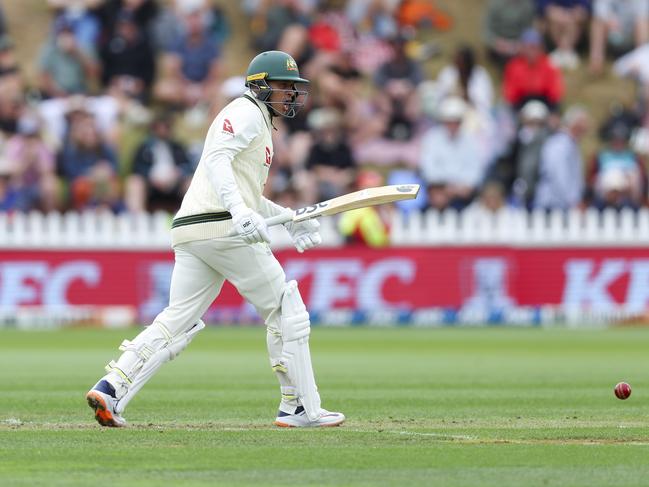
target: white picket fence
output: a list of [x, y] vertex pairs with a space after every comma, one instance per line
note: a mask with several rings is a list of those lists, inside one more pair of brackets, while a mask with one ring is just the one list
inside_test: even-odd
[[[468, 210], [461, 213], [454, 211], [403, 214], [395, 213], [390, 226], [392, 244], [403, 246], [437, 246], [460, 245], [502, 246], [636, 246], [649, 245], [649, 208], [638, 212], [626, 211], [619, 213], [612, 211], [598, 212], [594, 210], [544, 213], [507, 209], [495, 214]], [[0, 213], [0, 249], [169, 249], [171, 216], [163, 212], [148, 214], [125, 214], [115, 215], [109, 212], [91, 212], [78, 213]], [[335, 248], [344, 242], [336, 228], [336, 219], [332, 217], [321, 218], [324, 245]], [[280, 227], [273, 227], [271, 233], [274, 248], [283, 248], [291, 245], [288, 234]]]

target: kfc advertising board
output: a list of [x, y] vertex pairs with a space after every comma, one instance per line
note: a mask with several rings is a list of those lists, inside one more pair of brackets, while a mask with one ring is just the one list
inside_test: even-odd
[[[376, 322], [429, 324], [521, 321], [537, 323], [548, 320], [547, 311], [552, 310], [553, 316], [636, 316], [645, 314], [649, 308], [649, 249], [631, 248], [498, 248], [494, 247], [396, 248], [374, 250], [359, 247], [313, 250], [301, 255], [291, 250], [276, 253], [289, 278], [297, 279], [314, 321], [347, 323]], [[140, 321], [149, 322], [167, 303], [173, 256], [172, 252], [122, 251], [1, 251], [0, 256], [0, 308], [4, 313], [25, 307], [41, 307], [54, 312], [77, 306], [125, 306], [134, 308]], [[214, 322], [250, 322], [257, 319], [254, 311], [231, 286], [226, 285], [208, 313], [207, 320]]]

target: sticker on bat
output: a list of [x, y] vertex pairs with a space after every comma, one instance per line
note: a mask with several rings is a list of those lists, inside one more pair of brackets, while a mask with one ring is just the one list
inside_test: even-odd
[[399, 186], [395, 189], [399, 192], [408, 192], [412, 191], [413, 187], [414, 186], [408, 185], [402, 185], [400, 186]]
[[295, 216], [298, 216], [304, 214], [309, 214], [321, 208], [326, 208], [328, 205], [328, 203], [324, 202], [313, 205], [312, 205], [295, 210]]

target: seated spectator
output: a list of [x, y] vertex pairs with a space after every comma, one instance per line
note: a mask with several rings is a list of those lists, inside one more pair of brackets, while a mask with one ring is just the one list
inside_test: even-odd
[[549, 137], [542, 147], [539, 168], [539, 177], [533, 202], [533, 207], [549, 210], [554, 209], [568, 210], [577, 207], [581, 204], [584, 194], [584, 168], [579, 144], [582, 137], [587, 133], [589, 126], [589, 116], [585, 110], [576, 106], [568, 109], [564, 115], [561, 129]]
[[204, 16], [204, 11], [200, 8], [195, 8], [183, 17], [183, 22], [186, 29], [185, 33], [178, 37], [170, 49], [163, 54], [161, 61], [161, 76], [155, 89], [155, 96], [160, 101], [179, 108], [189, 108], [201, 103], [209, 104], [213, 97], [214, 85], [219, 76], [220, 47], [213, 42], [206, 28]]
[[598, 128], [598, 137], [602, 142], [606, 142], [610, 141], [613, 131], [620, 131], [622, 128], [630, 134], [632, 150], [639, 152], [634, 145], [637, 142], [636, 137], [642, 129], [643, 119], [644, 114], [641, 107], [630, 106], [616, 102], [612, 102], [609, 108], [607, 116], [600, 124]]
[[379, 98], [389, 103], [387, 109], [390, 115], [385, 136], [390, 139], [401, 140], [409, 140], [413, 136], [418, 113], [416, 108], [417, 104], [416, 88], [424, 77], [421, 65], [408, 57], [405, 49], [406, 39], [400, 36], [390, 41], [394, 51], [392, 59], [381, 66], [374, 76], [374, 82], [381, 94], [388, 96]]
[[639, 110], [646, 112], [649, 107], [649, 41], [616, 60], [613, 66], [613, 71], [617, 76], [630, 79], [635, 83], [636, 95], [636, 100]]
[[601, 211], [608, 209], [620, 210], [625, 209], [637, 210], [640, 206], [637, 196], [634, 195], [634, 184], [629, 176], [621, 169], [616, 168], [607, 171], [602, 174], [598, 181], [597, 192], [597, 196], [591, 203], [594, 207]]
[[96, 53], [93, 49], [83, 48], [79, 45], [74, 35], [71, 24], [63, 17], [58, 17], [55, 22], [53, 28], [53, 38], [47, 40], [41, 49], [39, 60], [39, 76], [38, 85], [42, 96], [46, 98], [63, 97], [73, 94], [86, 93], [88, 89], [97, 79], [99, 72], [99, 66]]
[[[449, 15], [437, 7], [436, 2], [428, 0], [402, 0], [397, 9], [396, 16], [400, 26], [413, 27], [425, 27], [432, 28], [439, 31], [448, 31], [453, 25], [453, 20]], [[396, 2], [385, 2], [384, 3], [393, 4]]]
[[649, 41], [649, 0], [593, 0], [593, 14], [590, 29], [590, 50], [589, 69], [596, 74], [601, 73], [603, 69], [606, 53], [610, 52], [613, 56], [617, 57]]
[[[100, 48], [109, 39], [114, 31], [119, 18], [123, 15], [129, 15], [138, 26], [138, 30], [150, 32], [153, 27], [153, 23], [158, 16], [159, 8], [158, 4], [162, 3], [155, 0], [86, 0], [93, 5], [92, 14], [99, 19], [101, 29], [99, 43]], [[190, 4], [191, 0], [182, 0]]]
[[0, 36], [0, 131], [10, 134], [15, 133], [17, 129], [17, 123], [22, 114], [25, 103], [25, 81], [19, 66], [13, 42], [7, 35]]
[[125, 188], [125, 199], [127, 210], [134, 212], [162, 210], [174, 212], [178, 209], [191, 180], [192, 168], [185, 148], [172, 137], [173, 124], [171, 116], [163, 115], [158, 117], [152, 122], [150, 135], [136, 150], [132, 169], [133, 173], [127, 178]]
[[485, 182], [480, 188], [476, 199], [467, 207], [465, 211], [477, 212], [478, 214], [485, 215], [492, 215], [497, 213], [501, 210], [508, 207], [506, 196], [506, 191], [504, 185], [498, 181], [492, 180]]
[[519, 113], [519, 126], [515, 137], [502, 156], [500, 156], [489, 172], [488, 179], [501, 182], [516, 203], [528, 208], [530, 207], [534, 196], [539, 175], [539, 167], [542, 148], [550, 132], [547, 122], [548, 121], [549, 111], [545, 104], [536, 100], [530, 100], [524, 105]]
[[[389, 230], [388, 223], [391, 210], [391, 206], [386, 205], [370, 206], [346, 212], [342, 214], [338, 222], [338, 229], [348, 244], [358, 243], [363, 244], [369, 247], [384, 247], [389, 245]], [[383, 178], [377, 171], [366, 170], [359, 173], [357, 181], [357, 190], [360, 190], [383, 185]]]
[[521, 34], [533, 26], [535, 15], [535, 8], [533, 0], [489, 0], [486, 8], [484, 20], [485, 43], [490, 60], [502, 69], [509, 61], [519, 53]]
[[42, 139], [38, 120], [30, 116], [24, 116], [18, 122], [17, 133], [7, 140], [2, 157], [6, 184], [5, 188], [12, 196], [12, 209], [26, 212], [31, 210], [52, 211], [58, 208], [58, 184], [55, 172], [55, 154]]
[[223, 45], [229, 37], [231, 33], [230, 23], [222, 7], [205, 0], [173, 0], [165, 4], [153, 23], [153, 44], [157, 50], [165, 51], [171, 49], [176, 39], [182, 35], [183, 27], [182, 19], [186, 12], [194, 10], [201, 10], [204, 18], [208, 34], [216, 45]]
[[80, 48], [85, 51], [90, 51], [95, 49], [99, 42], [101, 27], [99, 20], [96, 15], [92, 12], [92, 8], [101, 0], [47, 0], [49, 7], [53, 10], [54, 18], [68, 24], [73, 32], [76, 41]]
[[59, 153], [57, 164], [59, 173], [69, 184], [69, 193], [71, 206], [76, 210], [81, 210], [92, 207], [100, 207], [107, 208], [117, 211], [121, 209], [119, 186], [117, 176], [118, 172], [117, 157], [114, 149], [102, 140], [94, 119], [92, 115], [86, 112], [77, 112], [72, 119], [68, 135], [62, 149]]
[[[361, 72], [355, 67], [353, 57], [351, 51], [343, 51], [333, 56], [329, 57], [326, 63], [318, 72], [318, 93], [322, 99], [326, 100], [328, 104], [342, 107], [346, 111], [353, 111], [355, 106], [362, 104], [364, 99], [361, 95], [364, 80]], [[372, 122], [366, 119], [362, 122], [367, 124]]]
[[351, 139], [356, 160], [361, 163], [385, 166], [405, 165], [416, 168], [418, 160], [418, 140], [420, 136], [419, 123], [421, 110], [417, 86], [423, 78], [421, 67], [417, 62], [409, 59], [405, 51], [405, 38], [393, 40], [394, 58], [383, 65], [375, 75], [375, 83], [377, 90], [369, 97], [362, 95], [362, 86], [351, 80], [352, 89], [345, 117], [352, 133]]
[[643, 204], [646, 192], [647, 183], [646, 172], [643, 164], [635, 153], [630, 149], [629, 144], [631, 132], [629, 126], [620, 120], [608, 129], [606, 136], [607, 145], [598, 152], [591, 167], [591, 172], [588, 179], [588, 192], [594, 206], [601, 209], [612, 206], [617, 208], [626, 207], [638, 208]]
[[445, 66], [440, 72], [437, 78], [435, 88], [436, 105], [442, 100], [452, 95], [461, 97], [471, 105], [484, 114], [490, 114], [493, 105], [494, 97], [492, 80], [487, 70], [482, 66], [476, 63], [476, 54], [472, 47], [465, 45], [459, 47], [455, 53], [452, 64]]
[[441, 103], [438, 114], [439, 126], [435, 126], [425, 133], [422, 139], [420, 158], [420, 172], [428, 187], [429, 204], [434, 208], [441, 210], [449, 206], [461, 210], [471, 202], [484, 175], [484, 168], [480, 155], [479, 143], [474, 136], [467, 131], [462, 129], [462, 122], [467, 109], [466, 104], [460, 97], [450, 97]]
[[297, 23], [308, 24], [307, 18], [310, 13], [308, 4], [294, 0], [277, 0], [270, 2], [262, 0], [255, 5], [247, 8], [250, 15], [250, 32], [252, 33], [253, 47], [259, 51], [263, 51], [276, 49], [278, 42], [284, 31], [289, 25]]
[[118, 100], [114, 97], [107, 94], [102, 96], [88, 97], [81, 95], [77, 95], [64, 98], [58, 98], [42, 101], [38, 106], [39, 117], [44, 121], [43, 127], [50, 139], [58, 148], [62, 146], [69, 131], [73, 120], [78, 115], [84, 115], [91, 114], [102, 138], [111, 144], [116, 144], [119, 139], [119, 126], [120, 108]]
[[0, 37], [4, 36], [8, 34], [7, 19], [6, 21], [7, 18], [4, 7], [0, 5]]
[[314, 134], [314, 142], [307, 156], [305, 167], [311, 181], [312, 194], [316, 201], [323, 201], [340, 195], [348, 191], [354, 179], [356, 166], [351, 150], [344, 136], [343, 121], [339, 112], [332, 108], [323, 108], [311, 111], [308, 118], [309, 125]]
[[550, 61], [544, 50], [542, 36], [535, 30], [527, 30], [521, 37], [521, 47], [520, 54], [507, 63], [504, 74], [503, 83], [503, 94], [506, 101], [517, 111], [530, 99], [537, 99], [544, 102], [552, 110], [557, 109], [564, 93], [562, 73]]
[[17, 128], [18, 122], [25, 108], [25, 102], [21, 94], [18, 96], [10, 96], [0, 93], [0, 132], [7, 134], [13, 134], [17, 132]]
[[579, 57], [576, 51], [576, 47], [584, 32], [590, 13], [591, 0], [537, 0], [538, 14], [543, 20], [546, 32], [555, 49], [550, 55], [550, 59], [558, 68], [575, 69], [579, 66]]
[[[393, 37], [398, 31], [397, 19], [395, 13], [397, 6], [397, 2], [378, 1], [372, 2], [368, 2], [364, 0], [353, 0], [346, 2], [345, 11], [345, 15], [354, 26], [357, 31], [367, 30], [374, 36], [385, 39]], [[403, 4], [407, 2], [399, 2]]]
[[130, 13], [124, 13], [118, 18], [113, 34], [100, 51], [100, 57], [103, 63], [102, 82], [104, 86], [114, 86], [126, 96], [132, 97], [141, 100], [148, 100], [155, 73], [155, 53], [145, 30], [139, 30]]

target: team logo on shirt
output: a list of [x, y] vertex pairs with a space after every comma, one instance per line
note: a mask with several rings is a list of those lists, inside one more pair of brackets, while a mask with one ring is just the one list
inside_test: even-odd
[[270, 167], [272, 160], [271, 152], [269, 147], [266, 147], [265, 150], [265, 165], [268, 167]]
[[232, 135], [234, 135], [234, 131], [231, 123], [228, 119], [224, 119], [223, 125], [222, 129], [223, 133], [228, 133]]

